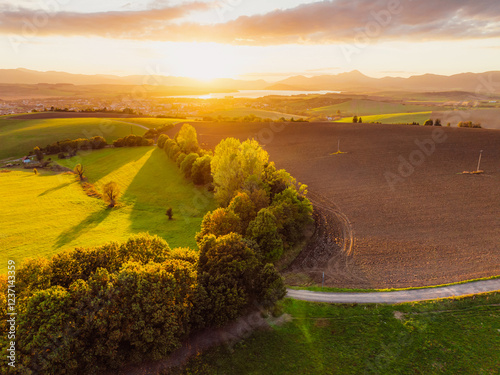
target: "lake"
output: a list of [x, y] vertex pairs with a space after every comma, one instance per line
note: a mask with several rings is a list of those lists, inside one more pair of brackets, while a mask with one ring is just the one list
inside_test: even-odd
[[312, 94], [317, 95], [322, 95], [330, 93], [340, 93], [340, 91], [329, 91], [325, 90], [317, 91], [304, 91], [282, 90], [242, 90], [238, 91], [225, 93], [212, 93], [201, 95], [183, 95], [165, 96], [165, 98], [186, 98], [209, 99], [222, 99], [226, 97], [243, 98], [249, 98], [253, 99], [266, 96], [273, 95], [285, 96], [302, 95], [308, 95]]

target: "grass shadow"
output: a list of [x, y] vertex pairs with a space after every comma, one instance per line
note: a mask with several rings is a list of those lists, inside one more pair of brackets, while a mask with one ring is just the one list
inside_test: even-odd
[[77, 225], [70, 229], [60, 234], [57, 239], [54, 245], [54, 249], [58, 249], [62, 247], [80, 236], [85, 233], [94, 228], [107, 218], [107, 216], [111, 213], [112, 209], [107, 208], [93, 213], [88, 216]]
[[[130, 202], [133, 206], [130, 216], [130, 230], [135, 233], [147, 231], [151, 234], [155, 234], [167, 240], [172, 247], [179, 246], [195, 246], [194, 236], [196, 232], [200, 230], [201, 219], [206, 212], [216, 208], [212, 194], [208, 193], [202, 188], [197, 187], [185, 178], [174, 163], [168, 159], [163, 150], [156, 148], [148, 159], [134, 177], [131, 183], [123, 193], [122, 200]], [[173, 211], [173, 220], [169, 220], [166, 211], [170, 206]]]
[[78, 181], [72, 181], [74, 182], [69, 182], [63, 183], [55, 187], [49, 189], [39, 194], [38, 197], [40, 197], [56, 191], [57, 191], [66, 187], [77, 182]]

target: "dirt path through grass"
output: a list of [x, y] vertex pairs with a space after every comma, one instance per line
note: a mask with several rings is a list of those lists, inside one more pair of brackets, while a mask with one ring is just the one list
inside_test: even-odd
[[361, 292], [351, 293], [316, 292], [312, 291], [287, 289], [287, 297], [295, 299], [316, 302], [339, 303], [397, 303], [421, 301], [427, 300], [456, 297], [469, 295], [489, 292], [500, 291], [500, 279], [491, 279], [440, 287], [384, 292], [371, 292], [365, 293]]

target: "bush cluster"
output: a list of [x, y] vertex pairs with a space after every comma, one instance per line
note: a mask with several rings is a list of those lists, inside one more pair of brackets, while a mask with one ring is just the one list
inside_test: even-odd
[[83, 150], [100, 149], [104, 148], [107, 144], [106, 140], [100, 136], [96, 136], [89, 139], [85, 138], [80, 138], [72, 140], [66, 139], [68, 140], [59, 141], [48, 145], [44, 148], [39, 149], [46, 154], [51, 154], [68, 153], [74, 155], [79, 150]]
[[[141, 234], [132, 237], [124, 244], [111, 243], [98, 247], [84, 249], [80, 248], [55, 255], [51, 259], [41, 258], [28, 260], [17, 269], [16, 278], [17, 314], [16, 367], [11, 373], [26, 374], [98, 374], [111, 369], [116, 369], [126, 364], [159, 359], [166, 356], [179, 347], [192, 330], [236, 318], [249, 301], [261, 301], [273, 299], [277, 292], [281, 298], [284, 292], [278, 274], [260, 264], [251, 249], [236, 235], [215, 239], [215, 246], [203, 252], [203, 262], [196, 251], [183, 248], [171, 249], [165, 241], [155, 236]], [[0, 295], [0, 311], [5, 317], [7, 312], [6, 293]], [[10, 346], [6, 335], [1, 335], [0, 342], [3, 351]], [[205, 286], [219, 286], [222, 279], [225, 289], [211, 290]], [[0, 323], [1, 332], [7, 332], [7, 322], [4, 318]], [[6, 291], [7, 283], [4, 275], [0, 280], [0, 286]], [[6, 356], [1, 358], [2, 368], [7, 369]]]
[[165, 124], [158, 128], [154, 128], [150, 129], [144, 134], [144, 138], [151, 139], [157, 139], [158, 137], [174, 127], [174, 124]]
[[[112, 243], [96, 248], [80, 249], [58, 254], [49, 260], [42, 258], [26, 261], [17, 271], [16, 293], [18, 298], [17, 354], [16, 373], [55, 374], [96, 374], [108, 369], [118, 368], [126, 363], [160, 359], [180, 346], [181, 340], [188, 335], [195, 304], [197, 285], [196, 257], [191, 250], [181, 249], [171, 250], [165, 241], [155, 236], [139, 235], [133, 237], [123, 244]], [[7, 346], [6, 337], [2, 335], [2, 347]], [[2, 302], [2, 314], [6, 313], [6, 304]], [[5, 325], [4, 319], [0, 324]]]
[[480, 123], [474, 123], [471, 121], [463, 121], [465, 122], [460, 122], [458, 123], [458, 127], [476, 128], [482, 128], [482, 127]]
[[114, 147], [126, 147], [145, 146], [149, 146], [153, 145], [153, 140], [149, 139], [146, 138], [141, 136], [131, 134], [127, 136], [126, 137], [117, 139], [113, 143]]

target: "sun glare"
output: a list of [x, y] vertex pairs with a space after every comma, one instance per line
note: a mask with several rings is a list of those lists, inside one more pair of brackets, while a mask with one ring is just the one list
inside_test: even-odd
[[175, 50], [178, 52], [175, 57], [170, 57], [167, 63], [170, 68], [172, 75], [193, 78], [205, 81], [209, 81], [216, 78], [233, 78], [240, 73], [235, 55], [225, 46], [213, 43], [178, 43]]

